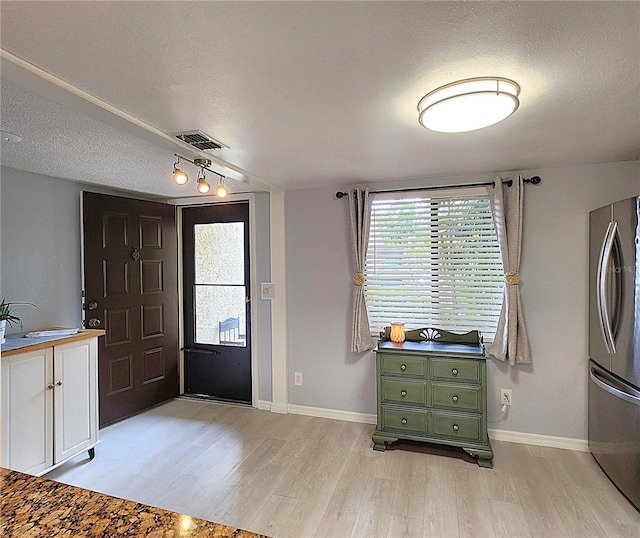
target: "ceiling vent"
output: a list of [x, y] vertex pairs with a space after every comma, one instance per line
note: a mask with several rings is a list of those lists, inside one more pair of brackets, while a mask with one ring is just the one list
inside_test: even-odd
[[188, 131], [190, 132], [174, 133], [172, 136], [185, 143], [201, 151], [214, 151], [224, 149], [229, 149], [228, 147], [214, 139], [208, 135], [200, 131]]

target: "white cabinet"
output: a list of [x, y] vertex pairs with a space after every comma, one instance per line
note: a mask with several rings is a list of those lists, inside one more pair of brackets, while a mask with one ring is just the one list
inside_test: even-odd
[[2, 355], [2, 466], [32, 474], [43, 474], [86, 449], [93, 458], [93, 448], [98, 442], [97, 344], [97, 336], [65, 342], [58, 340], [53, 346]]

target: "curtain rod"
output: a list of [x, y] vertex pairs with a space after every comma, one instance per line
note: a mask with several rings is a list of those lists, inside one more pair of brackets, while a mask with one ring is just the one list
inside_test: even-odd
[[[486, 186], [495, 186], [495, 181], [487, 182], [434, 186], [411, 188], [370, 191], [370, 194], [385, 193], [396, 193], [405, 192], [424, 191], [442, 189], [451, 189], [475, 187]], [[534, 176], [532, 177], [523, 179], [523, 182], [535, 185], [539, 184], [542, 179], [538, 176]], [[348, 196], [348, 192], [337, 191], [335, 196], [339, 199]], [[513, 184], [513, 179], [502, 181], [503, 185], [505, 184], [510, 188]]]

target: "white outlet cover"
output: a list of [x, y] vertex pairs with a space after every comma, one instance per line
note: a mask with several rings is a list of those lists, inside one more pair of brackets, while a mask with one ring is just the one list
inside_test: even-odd
[[275, 286], [273, 283], [269, 282], [262, 282], [261, 285], [261, 298], [264, 299], [275, 299]]

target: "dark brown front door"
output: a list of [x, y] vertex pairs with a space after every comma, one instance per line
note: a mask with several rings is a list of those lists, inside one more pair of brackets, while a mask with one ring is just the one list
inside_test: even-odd
[[178, 323], [177, 242], [175, 224], [175, 207], [170, 205], [85, 192], [83, 198], [84, 262], [84, 294], [85, 326], [105, 329], [107, 334], [99, 339], [98, 375], [100, 426], [104, 426], [174, 397], [179, 393], [177, 328]]

